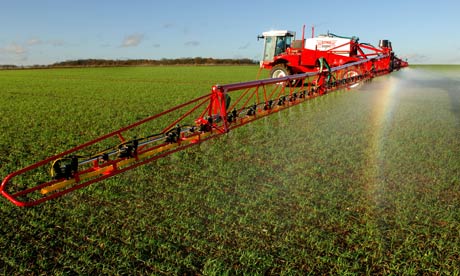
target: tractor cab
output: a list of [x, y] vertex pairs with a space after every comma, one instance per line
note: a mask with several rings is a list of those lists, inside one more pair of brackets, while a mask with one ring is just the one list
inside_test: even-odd
[[264, 32], [259, 38], [264, 38], [264, 49], [262, 61], [265, 62], [269, 62], [273, 61], [274, 57], [277, 56], [286, 51], [287, 48], [291, 47], [291, 44], [295, 37], [295, 32], [286, 30], [275, 30], [277, 31], [272, 31]]

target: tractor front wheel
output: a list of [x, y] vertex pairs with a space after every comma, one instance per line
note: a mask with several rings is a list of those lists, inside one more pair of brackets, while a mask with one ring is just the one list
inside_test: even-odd
[[271, 69], [270, 73], [270, 77], [273, 78], [278, 78], [287, 76], [291, 74], [290, 70], [283, 64], [278, 64]]

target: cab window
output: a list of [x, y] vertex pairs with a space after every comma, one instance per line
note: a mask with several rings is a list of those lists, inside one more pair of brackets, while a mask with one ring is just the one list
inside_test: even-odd
[[292, 37], [290, 36], [284, 36], [280, 37], [277, 37], [277, 41], [276, 45], [275, 56], [285, 52], [287, 51], [285, 50], [291, 46]]

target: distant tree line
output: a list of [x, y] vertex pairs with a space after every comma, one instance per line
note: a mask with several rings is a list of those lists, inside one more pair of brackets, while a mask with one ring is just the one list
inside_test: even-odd
[[22, 67], [15, 65], [6, 64], [4, 65], [0, 65], [0, 69], [17, 69]]
[[143, 59], [114, 60], [108, 59], [85, 59], [71, 60], [59, 62], [48, 65], [34, 65], [28, 66], [6, 65], [0, 65], [0, 69], [11, 69], [34, 68], [52, 68], [75, 67], [106, 67], [129, 66], [147, 66], [170, 65], [250, 65], [257, 64], [257, 61], [245, 58], [241, 59], [221, 59], [211, 58], [196, 57], [192, 58], [162, 59], [161, 60]]

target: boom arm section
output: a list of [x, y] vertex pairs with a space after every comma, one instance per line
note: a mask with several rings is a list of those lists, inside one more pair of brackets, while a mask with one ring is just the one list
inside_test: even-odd
[[9, 174], [3, 180], [0, 187], [1, 194], [17, 206], [33, 206], [58, 197], [124, 172], [221, 135], [256, 120], [296, 105], [334, 90], [345, 88], [388, 72], [378, 66], [386, 56], [379, 56], [332, 68], [325, 63], [319, 71], [276, 78], [213, 86], [210, 93], [127, 126]]

